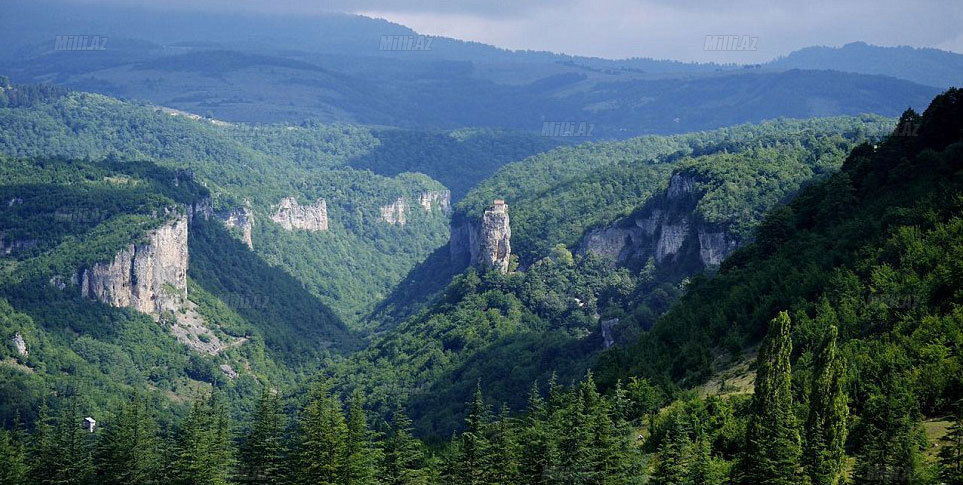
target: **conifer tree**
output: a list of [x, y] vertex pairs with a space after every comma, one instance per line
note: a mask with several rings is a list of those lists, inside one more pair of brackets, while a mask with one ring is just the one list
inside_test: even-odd
[[423, 468], [424, 455], [419, 442], [411, 434], [411, 421], [404, 413], [400, 407], [396, 405], [388, 435], [384, 442], [383, 458], [381, 467], [382, 481], [389, 485], [397, 485], [418, 484], [426, 482], [425, 472]]
[[11, 432], [0, 428], [0, 483], [6, 484], [17, 485], [26, 484], [28, 473], [28, 467], [24, 433], [22, 432], [18, 418], [15, 422]]
[[860, 446], [856, 456], [853, 479], [857, 483], [918, 483], [923, 459], [922, 450], [927, 442], [918, 417], [918, 405], [912, 392], [908, 377], [893, 369], [888, 369], [882, 374], [881, 389], [868, 398], [862, 409], [859, 432]]
[[801, 476], [800, 461], [800, 439], [793, 408], [791, 389], [791, 373], [790, 358], [792, 350], [790, 326], [790, 318], [786, 312], [781, 312], [770, 322], [767, 334], [758, 354], [755, 385], [746, 435], [746, 445], [735, 475], [736, 483], [755, 484], [797, 484]]
[[476, 386], [472, 401], [468, 406], [468, 412], [465, 419], [466, 429], [461, 435], [461, 454], [459, 475], [463, 483], [472, 485], [485, 483], [486, 475], [490, 465], [489, 458], [489, 444], [487, 435], [490, 416], [488, 409], [484, 402], [479, 381]]
[[233, 453], [231, 436], [227, 412], [215, 391], [210, 396], [206, 399], [200, 397], [195, 399], [190, 412], [178, 433], [173, 450], [172, 478], [175, 483], [197, 485], [227, 485], [233, 469]]
[[322, 383], [315, 390], [301, 417], [298, 456], [297, 482], [307, 485], [332, 485], [341, 483], [346, 474], [347, 436], [347, 425], [339, 400], [330, 395], [328, 388]]
[[285, 419], [282, 407], [280, 394], [276, 390], [265, 388], [262, 393], [251, 430], [244, 442], [241, 452], [242, 481], [253, 483], [276, 483], [283, 481], [285, 469], [285, 445], [284, 441]]
[[521, 450], [516, 434], [515, 421], [511, 418], [509, 409], [507, 405], [503, 405], [498, 418], [492, 425], [492, 434], [491, 443], [492, 453], [489, 478], [491, 484], [501, 484], [505, 485], [519, 483], [521, 475], [519, 461]]
[[657, 463], [653, 475], [653, 482], [665, 485], [680, 485], [688, 483], [691, 447], [691, 440], [680, 413], [674, 412], [670, 418], [666, 435], [657, 452]]
[[114, 412], [110, 420], [103, 423], [95, 454], [98, 478], [108, 483], [137, 483], [142, 484], [159, 482], [162, 456], [157, 424], [150, 412], [145, 397], [133, 395], [119, 406]]
[[345, 483], [349, 485], [367, 485], [375, 483], [376, 472], [375, 467], [377, 460], [376, 451], [372, 444], [372, 433], [368, 427], [360, 391], [356, 390], [350, 396], [347, 428], [347, 466]]
[[809, 414], [806, 425], [806, 438], [803, 453], [803, 464], [813, 485], [836, 485], [842, 478], [842, 467], [845, 456], [844, 447], [847, 432], [846, 427], [848, 408], [842, 380], [842, 368], [837, 355], [837, 328], [830, 325], [824, 342], [817, 355], [809, 401]]
[[544, 483], [546, 471], [549, 466], [549, 446], [547, 424], [548, 414], [546, 404], [540, 393], [537, 382], [534, 382], [528, 398], [528, 403], [525, 415], [522, 419], [522, 425], [519, 435], [520, 455], [519, 459], [520, 473], [523, 483], [534, 484]]

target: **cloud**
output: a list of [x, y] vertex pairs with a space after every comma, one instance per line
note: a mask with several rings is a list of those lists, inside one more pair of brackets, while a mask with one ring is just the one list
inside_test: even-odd
[[[764, 0], [749, 0], [713, 2], [698, 0], [394, 0], [168, 0], [164, 8], [286, 14], [313, 14], [332, 11], [355, 13], [382, 18], [408, 26], [421, 33], [482, 42], [511, 49], [530, 49], [613, 58], [638, 57], [668, 58], [681, 60], [748, 63], [763, 62], [806, 46], [819, 45], [838, 46], [855, 40], [886, 46], [903, 45], [936, 47], [961, 52], [963, 44], [959, 26], [963, 24], [963, 11], [958, 0]], [[705, 50], [706, 35], [730, 35], [755, 38], [755, 50]], [[87, 3], [127, 5], [138, 2], [146, 6], [154, 5], [146, 0], [73, 0]]]

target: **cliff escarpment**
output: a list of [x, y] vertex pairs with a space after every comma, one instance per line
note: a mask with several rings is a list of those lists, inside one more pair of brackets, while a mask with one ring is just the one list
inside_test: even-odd
[[717, 265], [742, 242], [722, 225], [707, 223], [697, 209], [698, 204], [704, 193], [697, 175], [685, 172], [678, 172], [672, 175], [664, 193], [651, 199], [631, 216], [619, 220], [607, 226], [594, 229], [586, 233], [579, 244], [578, 254], [593, 253], [610, 258], [620, 263], [639, 262], [643, 263], [651, 258], [658, 264], [689, 264], [704, 267]]

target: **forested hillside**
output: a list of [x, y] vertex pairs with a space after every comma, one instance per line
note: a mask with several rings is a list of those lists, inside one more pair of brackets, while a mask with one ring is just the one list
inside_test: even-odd
[[[159, 480], [225, 482], [232, 480], [302, 483], [840, 483], [958, 483], [961, 479], [960, 326], [961, 177], [963, 158], [963, 92], [951, 90], [937, 98], [922, 115], [907, 111], [886, 141], [856, 146], [839, 171], [802, 189], [789, 203], [770, 210], [756, 229], [754, 242], [733, 254], [715, 274], [693, 278], [665, 316], [631, 346], [608, 351], [592, 372], [568, 386], [552, 375], [546, 383], [531, 382], [523, 412], [513, 412], [485, 393], [511, 376], [490, 372], [479, 376], [457, 372], [450, 376], [474, 389], [464, 404], [463, 429], [449, 440], [428, 445], [411, 437], [412, 424], [399, 404], [391, 405], [388, 419], [370, 425], [361, 393], [334, 392], [326, 378], [298, 397], [296, 417], [289, 421], [281, 395], [265, 391], [236, 442], [220, 395], [198, 397], [179, 428], [158, 424], [139, 397], [118, 403], [102, 430], [87, 434], [73, 424], [81, 420], [82, 399], [75, 397], [54, 413], [44, 406], [34, 431], [1, 431], [0, 444], [4, 477], [11, 481]], [[466, 273], [449, 288], [445, 305], [474, 327], [448, 336], [447, 347], [478, 345], [477, 337], [512, 335], [511, 314], [530, 321], [534, 317], [503, 294], [517, 287], [523, 299], [548, 278], [557, 284], [573, 275], [610, 272], [608, 277], [574, 284], [617, 289], [623, 271], [587, 258], [575, 260], [562, 246], [523, 274]], [[725, 363], [753, 361], [747, 368], [754, 393], [742, 383]], [[445, 354], [435, 352], [422, 367], [444, 362]], [[503, 359], [517, 359], [522, 348], [507, 347]], [[381, 346], [411, 352], [403, 341]], [[487, 292], [464, 298], [485, 284]], [[716, 384], [694, 387], [712, 376]]]
[[[627, 342], [653, 324], [681, 292], [683, 279], [702, 271], [707, 264], [681, 247], [676, 257], [615, 262], [598, 253], [572, 254], [588, 229], [646, 209], [651, 203], [665, 198], [671, 174], [690, 176], [698, 180], [698, 201], [683, 214], [692, 226], [712, 227], [727, 234], [734, 246], [751, 240], [751, 233], [765, 212], [814, 180], [820, 180], [837, 169], [854, 146], [867, 140], [877, 140], [892, 129], [893, 120], [870, 117], [779, 121], [674, 137], [641, 137], [621, 142], [593, 143], [559, 148], [501, 168], [457, 205], [453, 225], [478, 216], [493, 198], [504, 195], [511, 208], [512, 248], [525, 270], [505, 275], [471, 270], [455, 277], [433, 302], [375, 338], [368, 348], [333, 367], [333, 385], [342, 390], [362, 389], [372, 408], [385, 415], [395, 399], [405, 399], [417, 429], [422, 435], [445, 434], [460, 424], [461, 403], [468, 399], [478, 378], [488, 381], [488, 394], [518, 410], [525, 404], [526, 391], [535, 379], [545, 383], [554, 372], [563, 384], [585, 375], [602, 349], [616, 341]], [[387, 301], [410, 311], [417, 303], [404, 289]], [[446, 250], [423, 263], [431, 269], [450, 261]], [[446, 276], [437, 269], [420, 274], [422, 290], [431, 279]]]
[[[192, 170], [211, 193], [214, 211], [225, 212], [248, 206], [252, 212], [252, 246], [258, 257], [289, 272], [352, 325], [358, 325], [363, 317], [410, 269], [447, 240], [448, 224], [444, 210], [422, 210], [419, 200], [423, 194], [450, 191], [455, 198], [503, 164], [558, 145], [557, 141], [540, 137], [488, 130], [469, 130], [447, 133], [383, 130], [343, 124], [259, 125], [227, 124], [153, 106], [131, 103], [89, 93], [71, 92], [49, 86], [19, 86], [0, 79], [0, 153], [21, 157], [101, 158], [114, 155], [126, 158], [149, 159], [166, 167]], [[325, 198], [330, 229], [324, 232], [286, 231], [271, 221], [284, 197], [294, 197], [304, 204]], [[406, 224], [386, 224], [381, 209], [400, 200], [406, 208]], [[435, 180], [451, 183], [449, 188]]]

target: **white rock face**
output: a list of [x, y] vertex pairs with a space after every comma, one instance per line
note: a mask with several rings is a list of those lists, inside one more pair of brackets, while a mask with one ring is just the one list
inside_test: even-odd
[[582, 244], [586, 251], [618, 261], [623, 261], [627, 256], [626, 252], [632, 248], [635, 230], [616, 227], [605, 227], [595, 229], [588, 232], [584, 238]]
[[242, 239], [249, 249], [253, 249], [252, 231], [254, 220], [254, 215], [252, 210], [246, 206], [242, 206], [233, 209], [227, 212], [218, 215], [218, 217], [227, 228], [236, 228], [240, 230], [242, 234]]
[[0, 232], [0, 255], [7, 255], [32, 248], [38, 245], [39, 241], [36, 239], [16, 239], [7, 241], [3, 232]]
[[25, 358], [29, 356], [29, 354], [26, 343], [22, 336], [20, 332], [16, 332], [13, 338], [13, 342], [15, 347], [17, 351], [20, 356]]
[[425, 211], [430, 213], [439, 210], [443, 213], [446, 214], [450, 213], [450, 190], [444, 190], [442, 191], [428, 191], [424, 192], [419, 195], [419, 204], [423, 207]]
[[511, 231], [507, 205], [502, 204], [485, 211], [483, 217], [478, 236], [477, 255], [473, 254], [472, 263], [480, 263], [504, 273], [508, 271], [511, 249], [510, 245]]
[[450, 248], [451, 262], [456, 265], [482, 265], [503, 272], [508, 271], [511, 248], [510, 243], [511, 231], [507, 205], [503, 203], [494, 206], [485, 211], [480, 223], [464, 221], [452, 226], [451, 231]]
[[719, 265], [738, 245], [737, 241], [733, 240], [726, 232], [710, 232], [700, 229], [698, 233], [698, 237], [700, 250], [700, 258], [703, 264], [707, 266]]
[[279, 204], [277, 212], [272, 218], [273, 221], [279, 224], [286, 230], [292, 230], [297, 229], [311, 231], [324, 231], [328, 230], [328, 214], [325, 199], [318, 199], [314, 204], [307, 206], [301, 206], [295, 198], [291, 197], [285, 197]]
[[689, 233], [689, 225], [687, 220], [683, 218], [681, 221], [673, 224], [663, 224], [661, 228], [660, 236], [656, 245], [655, 258], [656, 262], [661, 262], [669, 256], [676, 254], [682, 246], [686, 239]]
[[112, 261], [95, 264], [82, 270], [80, 278], [81, 293], [84, 297], [95, 299], [115, 307], [130, 307], [140, 312], [156, 316], [166, 311], [176, 311], [183, 307], [187, 297], [188, 239], [188, 222], [186, 214], [148, 233], [146, 243], [137, 245], [131, 244], [117, 253]]
[[381, 221], [394, 225], [399, 225], [404, 226], [406, 223], [406, 213], [409, 209], [409, 206], [407, 202], [403, 197], [400, 197], [393, 202], [380, 208], [380, 217]]

